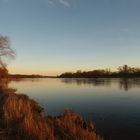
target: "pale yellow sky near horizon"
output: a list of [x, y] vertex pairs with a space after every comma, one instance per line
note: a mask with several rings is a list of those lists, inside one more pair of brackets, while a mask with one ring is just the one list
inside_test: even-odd
[[66, 67], [68, 68], [64, 67], [66, 68], [59, 67], [61, 68], [53, 68], [55, 69], [44, 67], [44, 68], [42, 67], [41, 69], [37, 67], [36, 68], [32, 67], [25, 67], [21, 65], [22, 66], [16, 66], [13, 64], [9, 66], [8, 67], [9, 73], [14, 74], [29, 74], [27, 75], [34, 74], [44, 75], [51, 76], [56, 76], [61, 74], [65, 72], [76, 72], [78, 70], [85, 71], [89, 71], [97, 69], [105, 69], [110, 68], [111, 71], [117, 71], [117, 68], [120, 66], [112, 67], [113, 68], [103, 66], [101, 67], [102, 66], [98, 67], [100, 66], [96, 67], [95, 66], [93, 67], [76, 67], [76, 66], [72, 68], [68, 67], [70, 68]]

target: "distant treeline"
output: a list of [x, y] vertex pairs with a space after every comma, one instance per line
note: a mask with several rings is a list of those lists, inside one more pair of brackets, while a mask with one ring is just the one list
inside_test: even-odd
[[16, 79], [21, 78], [44, 78], [48, 76], [34, 75], [29, 75], [15, 74], [9, 74], [7, 69], [3, 67], [0, 67], [0, 79], [9, 79], [18, 78]]
[[55, 78], [53, 76], [49, 76], [37, 75], [31, 74], [33, 75], [29, 75], [17, 74], [11, 74], [10, 77], [13, 78], [17, 79], [22, 78]]
[[44, 78], [44, 76], [38, 75], [28, 75], [16, 74], [11, 74], [10, 76], [13, 78]]
[[108, 69], [101, 69], [89, 71], [84, 71], [78, 70], [78, 71], [74, 73], [70, 72], [63, 73], [58, 77], [63, 78], [129, 78], [140, 77], [140, 68], [132, 67], [127, 66], [129, 65], [124, 65], [119, 67], [118, 66], [118, 71], [112, 72]]

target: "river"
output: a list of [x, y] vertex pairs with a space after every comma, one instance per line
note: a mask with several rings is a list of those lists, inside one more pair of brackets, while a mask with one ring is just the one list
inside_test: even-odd
[[44, 109], [47, 114], [53, 115], [57, 115], [62, 114], [65, 108], [71, 109], [76, 112], [82, 115], [87, 120], [93, 121], [96, 127], [98, 133], [104, 136], [108, 140], [136, 140], [140, 139], [140, 79], [81, 79], [63, 79], [48, 78], [44, 79], [23, 79], [10, 82], [10, 87], [17, 89], [17, 93], [27, 94], [31, 98], [38, 102]]

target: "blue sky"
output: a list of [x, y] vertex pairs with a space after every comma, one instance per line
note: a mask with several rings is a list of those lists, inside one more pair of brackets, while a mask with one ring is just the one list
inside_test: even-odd
[[140, 67], [140, 54], [139, 56], [140, 48], [140, 0], [0, 0], [0, 34], [9, 36], [11, 43], [11, 47], [16, 50], [17, 56], [15, 60], [7, 67], [11, 73], [35, 74], [56, 75], [66, 71], [87, 70], [102, 68], [110, 68], [114, 70], [119, 66], [125, 64]]

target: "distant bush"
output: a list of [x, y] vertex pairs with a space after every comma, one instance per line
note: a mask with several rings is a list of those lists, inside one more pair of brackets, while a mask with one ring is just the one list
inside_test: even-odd
[[0, 67], [0, 80], [9, 78], [8, 70], [5, 68]]

